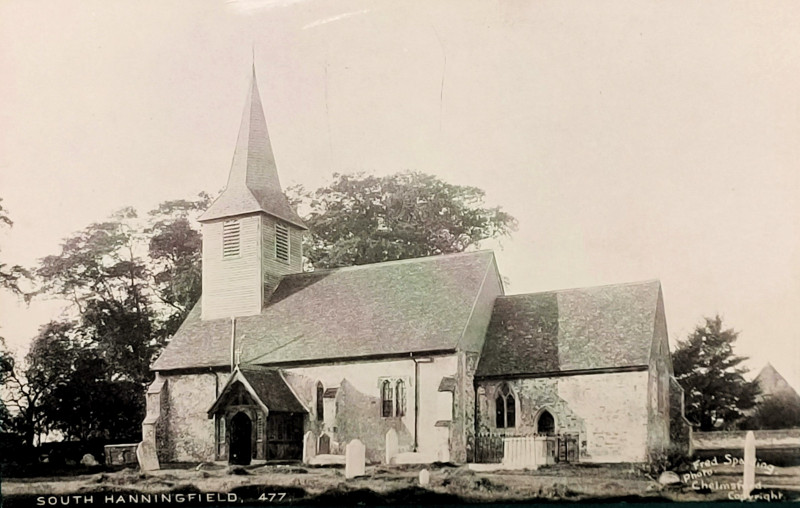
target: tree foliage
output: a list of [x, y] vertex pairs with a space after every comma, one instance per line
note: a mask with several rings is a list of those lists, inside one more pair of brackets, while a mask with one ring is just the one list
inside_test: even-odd
[[744, 430], [764, 430], [775, 429], [796, 428], [800, 427], [800, 403], [796, 397], [784, 396], [780, 395], [768, 396], [759, 402], [754, 413], [750, 417], [746, 418], [740, 427]]
[[152, 223], [145, 231], [149, 238], [148, 252], [152, 265], [154, 290], [159, 299], [171, 308], [163, 322], [161, 333], [162, 340], [174, 334], [201, 295], [202, 271], [202, 238], [199, 230], [193, 226], [193, 217], [207, 209], [211, 201], [210, 196], [202, 192], [196, 200], [174, 200], [165, 202], [150, 212]]
[[144, 392], [152, 377], [148, 366], [200, 296], [200, 234], [192, 222], [193, 216], [208, 205], [208, 196], [203, 194], [196, 200], [177, 200], [163, 203], [143, 221], [133, 208], [125, 208], [105, 221], [91, 224], [64, 240], [60, 252], [42, 259], [35, 273], [41, 284], [41, 292], [72, 302], [72, 318], [44, 325], [34, 339], [24, 362], [18, 363], [4, 350], [0, 356], [4, 387], [10, 411], [0, 412], [11, 427], [31, 446], [36, 436], [44, 432], [59, 431], [68, 439], [138, 440], [144, 411]]
[[[14, 372], [15, 361], [13, 356], [6, 348], [4, 339], [0, 336], [0, 388], [5, 388]], [[0, 433], [14, 432], [12, 416], [8, 409], [5, 397], [0, 398]]]
[[740, 365], [747, 358], [736, 356], [733, 352], [733, 344], [739, 334], [732, 329], [723, 329], [721, 317], [705, 318], [705, 324], [697, 326], [685, 341], [680, 341], [673, 356], [674, 375], [685, 391], [685, 412], [687, 419], [698, 425], [701, 431], [711, 431], [719, 427], [730, 428], [743, 417], [745, 412], [754, 406], [759, 390], [757, 383], [746, 381], [743, 375], [748, 370]]
[[97, 354], [114, 369], [114, 377], [143, 385], [149, 380], [149, 364], [156, 349], [153, 334], [153, 326], [156, 316], [149, 294], [149, 269], [145, 259], [136, 253], [137, 231], [128, 221], [138, 218], [135, 210], [127, 208], [121, 211], [106, 222], [92, 224], [63, 242], [61, 254], [44, 257], [37, 272], [46, 291], [71, 300], [79, 312], [74, 329], [80, 333], [82, 347], [97, 350]]
[[477, 188], [449, 184], [435, 177], [416, 172], [407, 172], [382, 177], [372, 176], [335, 174], [333, 183], [310, 193], [297, 188], [291, 189], [293, 202], [311, 210], [303, 217], [311, 232], [304, 252], [310, 264], [317, 268], [340, 267], [434, 255], [461, 252], [479, 245], [482, 240], [506, 236], [516, 229], [516, 220], [498, 207], [489, 208], [484, 205], [484, 192]]
[[[0, 289], [5, 289], [19, 296], [25, 297], [26, 302], [32, 296], [21, 289], [20, 282], [31, 277], [30, 272], [26, 269], [19, 265], [14, 265], [10, 266], [4, 263], [0, 262]], [[13, 222], [10, 218], [7, 211], [2, 204], [2, 198], [0, 198], [0, 226], [4, 226], [9, 227], [13, 226]]]

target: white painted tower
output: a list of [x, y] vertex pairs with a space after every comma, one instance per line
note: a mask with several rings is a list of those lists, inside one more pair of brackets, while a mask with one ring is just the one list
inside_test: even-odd
[[226, 188], [201, 217], [203, 241], [202, 306], [202, 319], [206, 320], [258, 314], [282, 275], [302, 271], [302, 234], [307, 228], [301, 219], [291, 207], [282, 191], [253, 67], [253, 74]]

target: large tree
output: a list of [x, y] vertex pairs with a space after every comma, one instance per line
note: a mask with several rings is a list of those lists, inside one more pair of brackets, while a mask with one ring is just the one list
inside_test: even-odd
[[148, 366], [200, 296], [200, 262], [201, 240], [192, 218], [208, 205], [209, 199], [205, 193], [195, 200], [176, 200], [162, 203], [143, 221], [132, 207], [123, 209], [104, 222], [93, 223], [63, 241], [61, 252], [43, 259], [37, 272], [45, 292], [72, 301], [74, 319], [45, 326], [36, 338], [26, 359], [25, 388], [41, 395], [38, 400], [47, 430], [57, 429], [68, 438], [127, 440], [137, 439], [144, 412], [144, 390], [153, 377]]
[[73, 327], [69, 322], [51, 322], [41, 327], [24, 362], [18, 363], [12, 358], [6, 373], [5, 384], [7, 400], [14, 413], [12, 424], [13, 430], [19, 434], [27, 446], [34, 447], [37, 437], [53, 428], [51, 424], [54, 413], [48, 410], [45, 399], [50, 391], [70, 377], [72, 360], [70, 349], [64, 345], [72, 341]]
[[310, 193], [294, 187], [291, 191], [293, 203], [309, 211], [303, 214], [311, 233], [304, 252], [310, 264], [317, 268], [339, 267], [442, 254], [461, 252], [479, 245], [482, 240], [506, 236], [516, 229], [516, 220], [498, 207], [485, 207], [484, 192], [478, 188], [449, 184], [436, 177], [417, 172], [406, 172], [381, 177], [375, 176], [335, 174], [333, 183]]
[[[64, 240], [61, 251], [42, 260], [36, 274], [41, 284], [40, 292], [72, 302], [72, 317], [42, 326], [23, 362], [18, 362], [4, 347], [0, 347], [0, 379], [3, 383], [4, 404], [0, 405], [0, 429], [18, 432], [28, 445], [34, 445], [36, 435], [58, 429], [67, 439], [90, 439], [136, 440], [144, 412], [144, 391], [152, 376], [148, 368], [152, 359], [177, 328], [200, 296], [201, 272], [200, 266], [201, 238], [193, 218], [210, 204], [208, 195], [202, 194], [193, 200], [175, 200], [162, 203], [143, 221], [133, 208], [125, 208], [105, 221], [92, 224]], [[18, 267], [0, 266], [0, 287], [22, 294], [17, 281], [28, 273]], [[11, 225], [11, 221], [0, 205], [0, 224]]]
[[151, 302], [150, 273], [145, 259], [137, 252], [141, 241], [135, 222], [137, 215], [133, 209], [128, 208], [120, 211], [107, 221], [93, 224], [63, 241], [61, 254], [44, 257], [37, 272], [46, 291], [72, 301], [78, 313], [79, 327], [85, 338], [84, 347], [96, 349], [111, 366], [115, 379], [123, 379], [144, 385], [149, 379], [149, 364], [155, 349], [153, 326], [156, 314]]
[[[46, 328], [35, 339], [27, 359], [26, 379], [30, 390], [44, 393], [42, 410], [50, 428], [58, 429], [69, 438], [135, 439], [144, 411], [142, 402], [145, 388], [152, 378], [149, 365], [157, 349], [157, 312], [152, 303], [151, 272], [143, 252], [145, 243], [136, 212], [127, 207], [104, 222], [92, 224], [65, 239], [60, 253], [43, 259], [37, 273], [46, 292], [72, 301], [75, 318], [64, 324], [60, 334], [54, 334]], [[121, 417], [127, 425], [118, 423]]]
[[[4, 339], [0, 336], [0, 432], [10, 432], [16, 430], [16, 415], [9, 411], [8, 406], [13, 406], [13, 401], [9, 401], [13, 388], [8, 385], [14, 384], [17, 374], [15, 358], [6, 347]], [[18, 265], [10, 266], [0, 261], [0, 290], [5, 290], [22, 297], [27, 301], [31, 295], [21, 289], [20, 283], [24, 279], [30, 279], [29, 271]], [[2, 198], [0, 198], [0, 226], [13, 227], [13, 222], [2, 204]]]
[[746, 411], [754, 407], [759, 390], [757, 383], [745, 381], [744, 375], [748, 370], [740, 364], [748, 358], [734, 355], [733, 345], [739, 335], [735, 330], [723, 328], [722, 319], [717, 316], [713, 318], [705, 318], [705, 323], [696, 327], [686, 340], [679, 342], [673, 357], [674, 375], [685, 391], [685, 411], [687, 419], [699, 426], [701, 431], [710, 431], [719, 428], [730, 428], [743, 418]]
[[152, 285], [156, 296], [167, 307], [159, 328], [159, 338], [162, 343], [171, 336], [178, 328], [201, 295], [202, 269], [202, 236], [195, 223], [196, 216], [207, 208], [212, 200], [207, 193], [201, 193], [195, 200], [174, 200], [163, 202], [155, 209], [149, 212], [152, 224], [143, 231], [148, 239], [148, 250], [153, 280]]

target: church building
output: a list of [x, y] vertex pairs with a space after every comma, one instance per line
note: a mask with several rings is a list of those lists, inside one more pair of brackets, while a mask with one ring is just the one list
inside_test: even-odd
[[202, 216], [202, 297], [152, 367], [157, 376], [147, 392], [147, 413], [138, 455], [147, 470], [166, 462], [224, 461], [237, 464], [341, 456], [347, 443], [357, 438], [365, 445], [367, 461], [386, 461], [387, 433], [396, 432], [397, 459], [406, 462], [496, 462], [502, 460], [504, 439], [537, 435], [548, 439], [548, 454], [555, 460], [591, 462], [641, 462], [666, 449], [682, 420], [682, 394], [674, 381], [660, 283], [653, 281], [521, 295], [506, 295], [492, 251], [478, 251], [308, 272], [303, 271], [302, 237], [308, 229], [282, 193], [254, 71], [226, 188]]

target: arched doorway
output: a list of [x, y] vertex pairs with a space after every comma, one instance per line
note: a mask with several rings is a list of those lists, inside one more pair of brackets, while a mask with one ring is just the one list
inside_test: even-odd
[[539, 416], [536, 427], [536, 432], [537, 434], [550, 436], [555, 434], [555, 423], [554, 418], [550, 412], [545, 409]]
[[230, 430], [230, 446], [229, 463], [239, 465], [249, 465], [251, 461], [252, 443], [252, 422], [248, 415], [243, 412], [239, 412], [231, 419]]

